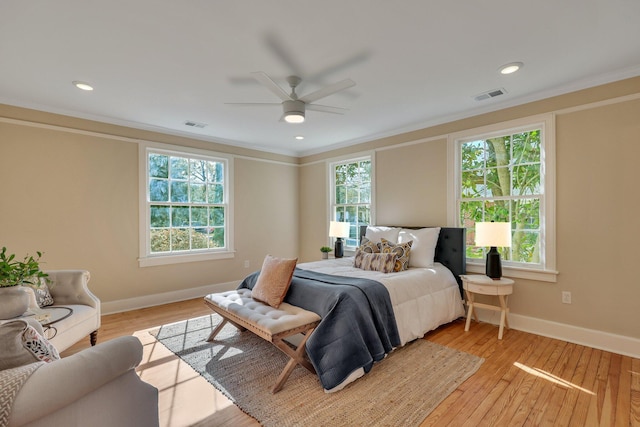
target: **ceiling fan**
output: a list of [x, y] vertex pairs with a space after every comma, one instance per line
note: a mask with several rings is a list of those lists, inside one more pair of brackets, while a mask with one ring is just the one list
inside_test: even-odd
[[295, 89], [301, 83], [301, 78], [297, 76], [291, 76], [287, 77], [287, 81], [291, 89], [290, 95], [277, 84], [264, 72], [259, 71], [251, 73], [252, 77], [281, 99], [282, 103], [227, 103], [227, 105], [252, 106], [264, 106], [281, 105], [283, 110], [283, 114], [281, 119], [289, 123], [300, 123], [304, 122], [306, 109], [310, 110], [328, 113], [339, 114], [343, 114], [348, 110], [343, 108], [314, 104], [313, 102], [348, 88], [355, 86], [356, 83], [350, 79], [346, 79], [330, 85], [300, 97], [296, 93]]

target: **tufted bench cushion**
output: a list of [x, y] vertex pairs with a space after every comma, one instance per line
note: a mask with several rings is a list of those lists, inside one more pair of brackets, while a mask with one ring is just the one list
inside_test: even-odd
[[[212, 341], [226, 323], [231, 323], [242, 331], [247, 330], [272, 343], [291, 358], [281, 373], [272, 391], [274, 393], [279, 391], [295, 366], [299, 364], [315, 374], [315, 370], [306, 358], [305, 345], [307, 340], [321, 319], [318, 314], [283, 302], [277, 309], [251, 298], [250, 289], [238, 289], [231, 291], [216, 293], [205, 296], [204, 301], [209, 307], [221, 316], [223, 320], [211, 333], [207, 341]], [[283, 339], [297, 334], [304, 334], [303, 340], [295, 348]]]

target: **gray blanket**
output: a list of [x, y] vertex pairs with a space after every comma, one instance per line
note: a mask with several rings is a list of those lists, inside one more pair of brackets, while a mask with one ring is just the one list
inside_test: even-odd
[[[322, 320], [307, 342], [307, 353], [318, 374], [323, 387], [328, 390], [340, 385], [351, 373], [360, 368], [367, 372], [372, 368], [374, 362], [380, 361], [395, 347], [401, 345], [388, 291], [381, 283], [372, 280], [329, 275], [296, 268], [290, 287], [285, 299], [288, 303], [314, 312], [321, 316]], [[252, 289], [260, 272], [256, 272], [246, 278], [238, 287]]]

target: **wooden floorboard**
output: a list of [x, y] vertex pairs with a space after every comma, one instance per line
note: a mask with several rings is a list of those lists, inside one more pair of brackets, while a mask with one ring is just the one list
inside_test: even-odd
[[[458, 320], [427, 334], [424, 339], [482, 357], [486, 360], [476, 374], [463, 383], [424, 420], [421, 426], [626, 426], [640, 427], [640, 360], [600, 350], [515, 330], [506, 330], [503, 341], [497, 339], [498, 329], [495, 325], [472, 322], [470, 332], [464, 332], [464, 321]], [[211, 314], [200, 298], [181, 302], [116, 314], [103, 316], [97, 342], [106, 341], [122, 335], [135, 335], [142, 341], [145, 351], [144, 358], [137, 370], [141, 378], [159, 388], [159, 410], [161, 426], [215, 426], [254, 427], [259, 425], [255, 420], [234, 406], [231, 402], [176, 356], [155, 341], [148, 331], [165, 324]], [[88, 338], [63, 352], [63, 358], [89, 347]]]

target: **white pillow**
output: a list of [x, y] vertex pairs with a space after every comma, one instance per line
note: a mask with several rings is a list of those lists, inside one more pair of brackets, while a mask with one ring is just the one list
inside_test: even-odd
[[405, 243], [411, 241], [413, 241], [411, 248], [409, 263], [409, 267], [420, 267], [424, 268], [432, 266], [434, 262], [435, 252], [435, 248], [439, 237], [440, 227], [435, 227], [433, 228], [424, 228], [415, 230], [407, 229], [400, 230], [398, 238], [398, 243]]
[[398, 242], [398, 236], [401, 228], [388, 227], [382, 226], [367, 226], [365, 237], [371, 241], [376, 244], [380, 243], [382, 238], [383, 238], [395, 244]]

